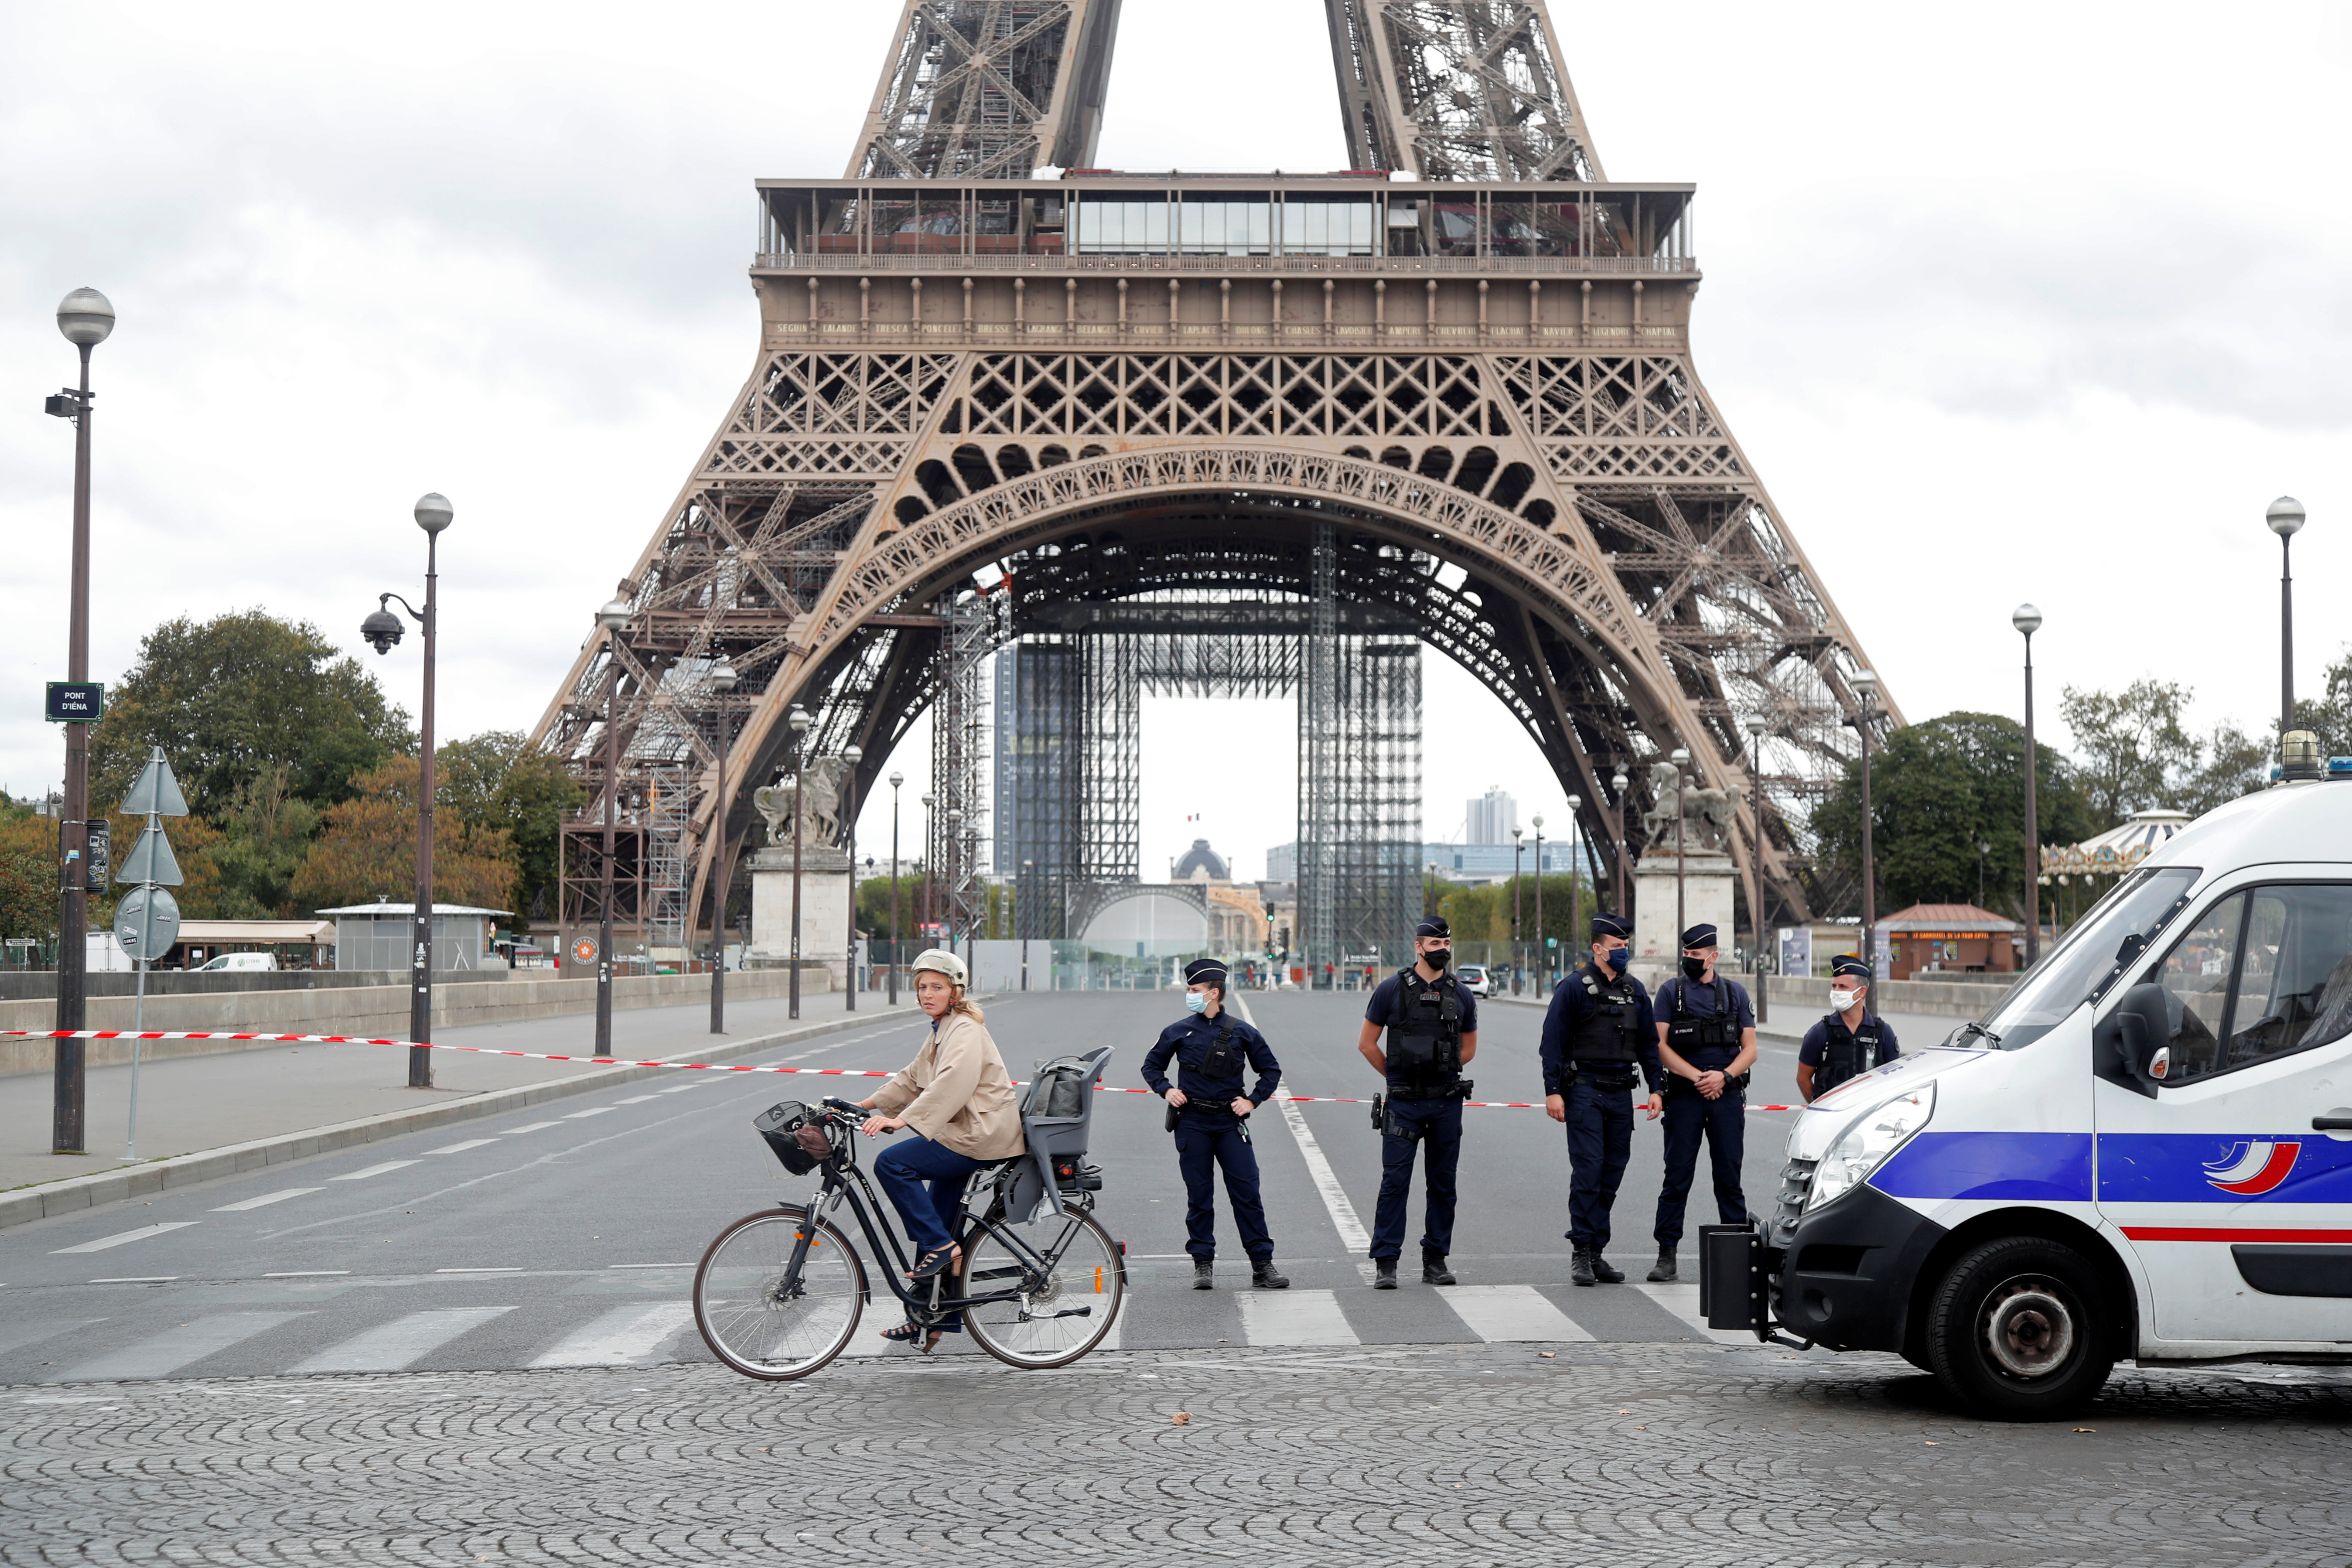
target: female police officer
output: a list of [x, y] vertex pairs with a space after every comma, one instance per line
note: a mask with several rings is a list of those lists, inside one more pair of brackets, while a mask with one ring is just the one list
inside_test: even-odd
[[[1194, 1260], [1194, 1289], [1213, 1289], [1215, 1248], [1213, 1165], [1223, 1169], [1234, 1221], [1253, 1266], [1253, 1283], [1257, 1289], [1286, 1289], [1290, 1281], [1276, 1270], [1246, 1118], [1276, 1089], [1281, 1069], [1264, 1038], [1253, 1026], [1231, 1016], [1223, 1005], [1228, 970], [1219, 960], [1201, 959], [1186, 966], [1188, 1016], [1165, 1029], [1144, 1060], [1141, 1075], [1149, 1087], [1166, 1100], [1187, 1195], [1188, 1251]], [[1246, 1096], [1243, 1094], [1244, 1064], [1259, 1075]], [[1181, 1087], [1170, 1083], [1165, 1072], [1172, 1058], [1179, 1069]]]

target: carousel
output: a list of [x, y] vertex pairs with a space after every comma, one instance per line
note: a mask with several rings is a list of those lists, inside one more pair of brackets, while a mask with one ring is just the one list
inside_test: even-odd
[[2040, 884], [2052, 889], [2052, 911], [2061, 928], [2071, 923], [2071, 918], [2106, 889], [2093, 879], [2113, 878], [2127, 872], [2193, 820], [2188, 814], [2172, 811], [2138, 812], [2118, 826], [2077, 845], [2045, 848], [2042, 853]]

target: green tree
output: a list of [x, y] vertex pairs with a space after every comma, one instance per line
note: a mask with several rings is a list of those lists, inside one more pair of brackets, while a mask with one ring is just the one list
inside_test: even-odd
[[[1916, 902], [1976, 902], [1980, 844], [1991, 846], [1982, 858], [1986, 903], [1995, 910], [2023, 918], [2025, 740], [2021, 725], [2003, 715], [1959, 712], [1899, 730], [1874, 752], [1872, 772], [1873, 858], [1883, 891], [1881, 913]], [[1811, 816], [1821, 868], [1860, 884], [1861, 771], [1857, 758]], [[2076, 843], [2095, 829], [2063, 759], [2048, 745], [2037, 743], [2035, 760], [2037, 806], [2042, 845]]]
[[2066, 687], [2062, 693], [2061, 716], [2076, 742], [2073, 773], [2091, 815], [2094, 834], [2119, 825], [2136, 812], [2169, 805], [2181, 781], [2196, 774], [2201, 760], [2201, 743], [2182, 728], [2181, 718], [2193, 696], [2189, 687], [2143, 677], [2116, 694]]
[[194, 814], [218, 821], [234, 814], [242, 790], [282, 766], [289, 796], [321, 807], [352, 795], [353, 777], [416, 744], [404, 712], [390, 704], [374, 679], [354, 658], [340, 654], [313, 626], [256, 610], [228, 613], [202, 623], [183, 617], [163, 623], [143, 639], [139, 657], [110, 694], [106, 716], [90, 736], [92, 802], [109, 807], [120, 803], [153, 745], [164, 747]]
[[454, 815], [468, 845], [481, 833], [504, 833], [517, 866], [516, 881], [505, 899], [523, 922], [553, 916], [559, 875], [561, 825], [586, 798], [585, 791], [553, 755], [531, 745], [517, 731], [489, 731], [436, 749], [436, 806]]
[[2247, 736], [2234, 722], [2223, 721], [2200, 743], [2197, 764], [2168, 786], [2163, 805], [2198, 816], [2237, 797], [2266, 788], [2275, 747], [2272, 741]]
[[[209, 899], [213, 918], [234, 919], [295, 918], [292, 885], [321, 826], [321, 812], [292, 794], [290, 769], [281, 763], [247, 781], [238, 789], [217, 830], [219, 839], [201, 851], [217, 870], [217, 883]], [[200, 817], [164, 823], [185, 873], [193, 858], [188, 822], [203, 823]]]
[[[891, 900], [894, 879], [887, 876], [864, 879], [857, 884], [857, 917], [860, 929], [868, 932], [872, 940], [887, 942], [891, 928]], [[902, 941], [914, 938], [921, 879], [919, 874], [895, 878], [898, 899], [898, 927]]]
[[[311, 845], [292, 881], [291, 895], [298, 906], [308, 910], [412, 896], [415, 886], [420, 765], [415, 757], [395, 757], [353, 781], [355, 795], [327, 809], [322, 832]], [[469, 832], [455, 811], [436, 811], [434, 825], [434, 900], [440, 901], [499, 909], [516, 883], [516, 864], [511, 845], [504, 829], [488, 826]]]

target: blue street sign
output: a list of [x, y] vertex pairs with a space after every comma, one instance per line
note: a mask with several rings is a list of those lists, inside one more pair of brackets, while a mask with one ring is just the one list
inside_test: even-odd
[[52, 722], [96, 722], [103, 717], [104, 684], [97, 682], [50, 681], [47, 683], [46, 719]]

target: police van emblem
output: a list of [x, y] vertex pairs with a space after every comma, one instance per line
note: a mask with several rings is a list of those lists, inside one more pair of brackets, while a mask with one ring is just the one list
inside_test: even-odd
[[2300, 1142], [2255, 1140], [2236, 1143], [2221, 1160], [2204, 1164], [2205, 1178], [2210, 1185], [2221, 1191], [2243, 1195], [2259, 1195], [2273, 1190], [2285, 1181], [2299, 1155]]

